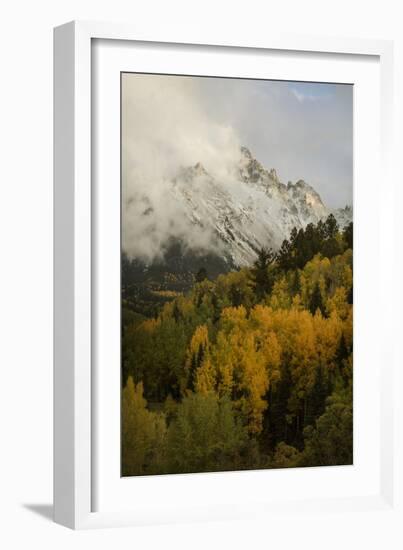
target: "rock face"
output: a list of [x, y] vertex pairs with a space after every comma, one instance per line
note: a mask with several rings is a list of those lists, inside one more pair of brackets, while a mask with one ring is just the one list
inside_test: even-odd
[[264, 246], [276, 249], [280, 247], [283, 240], [288, 237], [293, 227], [301, 228], [310, 223], [315, 223], [333, 213], [342, 228], [352, 220], [352, 207], [334, 210], [327, 208], [314, 188], [302, 180], [284, 185], [279, 179], [274, 169], [266, 170], [246, 147], [241, 147], [239, 161], [230, 173], [224, 178], [209, 172], [199, 163], [192, 167], [182, 168], [170, 184], [170, 191], [174, 199], [180, 201], [182, 209], [192, 226], [215, 236], [214, 247], [217, 251], [217, 241], [222, 255], [227, 261], [236, 266], [247, 265], [254, 261], [258, 249]]

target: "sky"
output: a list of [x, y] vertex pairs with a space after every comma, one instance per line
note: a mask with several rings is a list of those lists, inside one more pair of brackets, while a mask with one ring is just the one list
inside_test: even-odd
[[[179, 220], [180, 212], [169, 212], [170, 204], [168, 194], [162, 183], [174, 178], [180, 167], [194, 165], [199, 161], [211, 173], [224, 178], [239, 157], [240, 146], [246, 146], [266, 169], [275, 168], [282, 183], [303, 179], [314, 187], [328, 208], [337, 208], [352, 204], [353, 146], [352, 112], [353, 106], [353, 90], [352, 85], [158, 75], [124, 73], [122, 77], [122, 171], [124, 205], [130, 205], [130, 218], [137, 218], [135, 202], [144, 211], [147, 196], [154, 207], [158, 204], [165, 216], [157, 223], [172, 223], [172, 219]], [[127, 232], [127, 238], [133, 240], [141, 227]], [[162, 235], [170, 230], [162, 225], [158, 233]], [[155, 242], [155, 251], [162, 243]]]
[[275, 168], [280, 178], [285, 183], [303, 179], [312, 185], [320, 194], [325, 204], [331, 208], [343, 207], [347, 204], [352, 204], [353, 140], [352, 123], [353, 91], [351, 85], [294, 82], [221, 79], [206, 79], [198, 85], [206, 110], [212, 118], [232, 127], [242, 143], [246, 145], [263, 165], [268, 168]]

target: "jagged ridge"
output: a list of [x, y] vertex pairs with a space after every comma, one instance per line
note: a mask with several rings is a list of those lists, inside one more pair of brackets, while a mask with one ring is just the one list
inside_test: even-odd
[[320, 196], [311, 185], [302, 180], [285, 185], [279, 179], [275, 170], [266, 170], [246, 147], [241, 147], [239, 161], [227, 178], [223, 181], [207, 171], [200, 162], [191, 167], [182, 168], [172, 182], [171, 191], [176, 200], [184, 206], [186, 215], [191, 224], [197, 225], [201, 231], [210, 231], [216, 238], [214, 245], [215, 250], [219, 242], [223, 256], [237, 266], [248, 265], [255, 259], [257, 250], [263, 246], [270, 246], [274, 249], [279, 248], [283, 240], [288, 237], [293, 227], [304, 227], [309, 223], [315, 223], [333, 213], [342, 227], [352, 220], [352, 207], [332, 210], [325, 206]]

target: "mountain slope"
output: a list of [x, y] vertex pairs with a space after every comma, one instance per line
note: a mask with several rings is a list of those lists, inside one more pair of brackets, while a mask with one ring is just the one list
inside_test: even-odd
[[302, 180], [284, 185], [278, 178], [275, 170], [268, 171], [255, 159], [247, 148], [242, 146], [239, 161], [225, 178], [210, 173], [199, 163], [194, 166], [181, 169], [176, 177], [171, 183], [170, 191], [174, 200], [179, 202], [190, 225], [201, 232], [206, 232], [212, 235], [211, 248], [236, 266], [247, 265], [254, 261], [258, 248], [265, 247], [279, 248], [283, 240], [288, 237], [293, 227], [301, 228], [310, 223], [315, 223], [333, 213], [342, 227], [352, 220], [352, 211], [350, 207], [333, 211], [325, 206], [317, 192], [309, 184]]

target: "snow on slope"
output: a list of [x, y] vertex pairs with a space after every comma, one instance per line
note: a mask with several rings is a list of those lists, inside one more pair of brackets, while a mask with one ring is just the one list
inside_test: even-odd
[[285, 185], [279, 181], [275, 170], [268, 171], [255, 159], [247, 148], [242, 147], [239, 162], [225, 178], [216, 178], [213, 174], [209, 174], [201, 164], [181, 169], [176, 177], [171, 183], [170, 191], [175, 200], [180, 202], [189, 221], [193, 226], [198, 226], [201, 232], [207, 231], [216, 235], [223, 255], [228, 258], [237, 266], [248, 265], [255, 259], [257, 249], [268, 246], [276, 249], [280, 247], [283, 240], [288, 237], [293, 227], [301, 228], [310, 223], [316, 223], [333, 212], [341, 227], [352, 221], [352, 207], [332, 210], [324, 205], [318, 193], [308, 184], [302, 180]]

